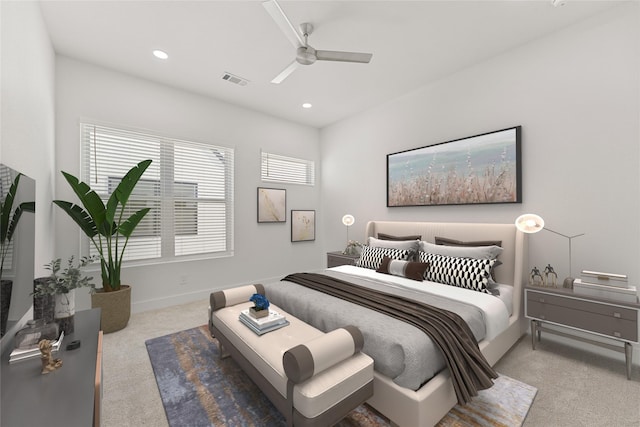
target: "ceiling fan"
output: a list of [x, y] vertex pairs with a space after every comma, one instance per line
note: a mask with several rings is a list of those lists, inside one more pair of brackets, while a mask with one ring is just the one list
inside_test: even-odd
[[272, 18], [295, 47], [297, 52], [295, 60], [290, 64], [271, 81], [271, 83], [279, 84], [285, 79], [300, 65], [311, 65], [317, 60], [347, 62], [360, 63], [369, 63], [372, 57], [371, 53], [364, 53], [337, 51], [317, 50], [310, 46], [307, 40], [309, 35], [312, 34], [314, 28], [312, 24], [303, 22], [300, 26], [300, 32], [297, 31], [276, 0], [269, 0], [262, 3], [265, 8]]

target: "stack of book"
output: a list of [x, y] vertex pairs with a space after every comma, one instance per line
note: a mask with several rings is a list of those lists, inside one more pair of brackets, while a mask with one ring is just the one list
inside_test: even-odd
[[[39, 358], [41, 354], [38, 344], [37, 345], [24, 348], [15, 348], [10, 354], [9, 363], [16, 363], [16, 362]], [[58, 339], [52, 343], [52, 354], [57, 352], [60, 348], [62, 344], [64, 336], [64, 332], [61, 332]]]
[[269, 310], [269, 315], [264, 317], [258, 318], [253, 317], [249, 312], [251, 310], [247, 309], [242, 311], [238, 319], [258, 335], [261, 335], [280, 328], [289, 324], [285, 316], [274, 310]]
[[583, 270], [581, 274], [581, 278], [574, 280], [573, 288], [575, 293], [584, 295], [593, 296], [624, 302], [636, 303], [638, 299], [635, 286], [629, 286], [626, 275]]

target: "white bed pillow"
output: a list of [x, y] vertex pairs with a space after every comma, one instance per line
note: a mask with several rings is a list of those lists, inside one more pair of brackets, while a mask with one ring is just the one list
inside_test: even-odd
[[420, 240], [415, 240], [405, 240], [401, 241], [395, 240], [388, 240], [380, 239], [373, 237], [369, 237], [369, 246], [374, 247], [389, 248], [405, 250], [410, 250], [414, 252], [418, 252]]
[[503, 252], [503, 248], [494, 245], [488, 246], [454, 246], [438, 245], [424, 241], [420, 241], [420, 250], [424, 252], [448, 256], [469, 258], [484, 259], [495, 259]]

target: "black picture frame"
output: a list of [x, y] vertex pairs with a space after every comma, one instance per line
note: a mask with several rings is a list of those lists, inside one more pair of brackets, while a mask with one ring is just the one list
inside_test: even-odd
[[387, 207], [484, 204], [505, 203], [522, 203], [522, 174], [521, 155], [522, 133], [521, 125], [508, 128], [394, 153], [387, 154]]
[[315, 210], [291, 210], [291, 242], [311, 241], [315, 241]]
[[258, 223], [282, 223], [286, 222], [286, 189], [258, 187], [257, 190], [257, 219]]

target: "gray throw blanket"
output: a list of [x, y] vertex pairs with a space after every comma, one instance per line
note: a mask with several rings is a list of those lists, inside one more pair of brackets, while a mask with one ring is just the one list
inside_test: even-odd
[[281, 280], [292, 282], [377, 311], [406, 322], [420, 329], [432, 339], [443, 353], [446, 365], [449, 369], [456, 394], [459, 403], [464, 404], [470, 401], [472, 397], [477, 395], [478, 390], [489, 388], [493, 385], [492, 378], [497, 378], [497, 374], [486, 360], [480, 351], [476, 340], [465, 321], [455, 313], [395, 295], [373, 290], [325, 275], [313, 273], [294, 273]]

